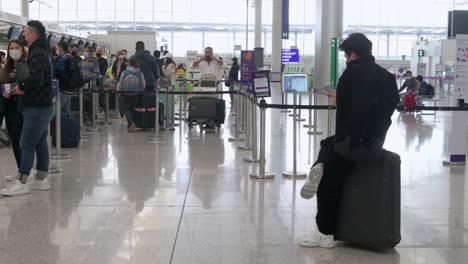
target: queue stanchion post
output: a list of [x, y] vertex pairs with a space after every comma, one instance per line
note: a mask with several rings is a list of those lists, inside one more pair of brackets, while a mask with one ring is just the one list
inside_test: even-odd
[[[171, 94], [171, 101], [170, 105], [171, 113], [170, 118], [171, 116], [171, 124], [172, 130], [175, 130], [175, 127], [180, 125], [175, 123], [175, 108], [176, 96], [175, 94]], [[172, 93], [174, 90], [175, 86], [171, 84], [170, 88]]]
[[[282, 92], [282, 104], [283, 104], [287, 105], [288, 103], [288, 93], [284, 92]], [[283, 113], [287, 113], [292, 112], [288, 109], [284, 109], [280, 111]]]
[[[291, 112], [293, 112], [287, 116], [294, 117], [294, 119], [297, 117], [296, 112], [292, 111], [288, 109], [286, 109], [288, 113]], [[286, 105], [288, 105], [288, 99], [289, 95], [290, 94], [286, 93]], [[295, 102], [296, 98], [295, 99], [296, 94], [294, 92], [293, 97], [293, 102]]]
[[[302, 115], [302, 109], [299, 109], [299, 110], [298, 114], [296, 118], [297, 122], [303, 122], [307, 119], [303, 119], [301, 113]], [[298, 94], [299, 100], [299, 105], [302, 105], [302, 94], [300, 93]], [[296, 93], [295, 96], [297, 95]]]
[[98, 95], [95, 91], [96, 87], [96, 81], [94, 78], [90, 83], [91, 88], [92, 106], [92, 120], [91, 118], [92, 123], [92, 127], [87, 129], [87, 131], [92, 132], [99, 132], [102, 130], [101, 129], [97, 127], [97, 101]]
[[[315, 125], [315, 122], [314, 124], [312, 123], [313, 119], [312, 114], [312, 109], [310, 109], [308, 110], [309, 116], [309, 123], [304, 125], [303, 127], [305, 128], [309, 128], [309, 132], [311, 131], [311, 127], [312, 129]], [[309, 106], [312, 106], [313, 94], [313, 88], [309, 90]]]
[[115, 86], [115, 94], [114, 92], [115, 100], [115, 107], [114, 116], [111, 118], [114, 119], [119, 120], [120, 118], [120, 110], [119, 99], [119, 95], [117, 91], [117, 85], [116, 83], [112, 84]]
[[245, 158], [244, 161], [246, 162], [255, 163], [260, 162], [260, 158], [259, 160], [257, 153], [258, 151], [257, 144], [257, 116], [256, 105], [256, 101], [255, 97], [252, 97], [251, 106], [252, 120], [251, 124], [252, 124], [251, 128], [252, 132], [252, 157], [250, 158]]
[[83, 92], [83, 88], [82, 86], [79, 90], [79, 113], [80, 131], [80, 139], [88, 139], [92, 136], [91, 135], [84, 133], [84, 122], [83, 109], [84, 103]]
[[245, 139], [241, 138], [240, 135], [239, 131], [240, 129], [239, 120], [241, 116], [239, 112], [240, 110], [239, 104], [240, 104], [239, 94], [239, 90], [237, 88], [235, 97], [236, 97], [235, 101], [236, 105], [235, 110], [236, 110], [235, 121], [235, 135], [233, 138], [229, 138], [228, 141], [232, 142], [237, 141], [245, 141]]
[[243, 150], [249, 151], [252, 150], [252, 131], [251, 116], [249, 111], [250, 105], [247, 98], [251, 96], [250, 95], [246, 95], [244, 107], [245, 119], [245, 136], [246, 140], [245, 142], [245, 146], [239, 146], [238, 149]]
[[155, 91], [155, 103], [156, 101], [155, 108], [155, 117], [154, 132], [154, 136], [148, 138], [149, 141], [154, 142], [164, 142], [165, 140], [164, 136], [160, 133], [160, 125], [159, 114], [160, 110], [159, 107], [159, 88], [158, 84], [156, 84]]
[[168, 131], [172, 131], [175, 130], [175, 129], [171, 123], [172, 118], [171, 117], [172, 108], [171, 106], [171, 102], [169, 98], [170, 96], [170, 85], [167, 85], [165, 89], [166, 94], [165, 98], [164, 102], [165, 101], [164, 124], [164, 130]]
[[260, 102], [260, 156], [259, 173], [254, 173], [250, 174], [250, 178], [255, 179], [272, 179], [275, 177], [274, 174], [266, 172], [266, 159], [265, 155], [266, 139], [266, 103], [264, 99], [262, 98]]
[[[313, 125], [309, 127], [308, 135], [319, 135], [323, 134], [323, 132], [318, 130], [318, 113], [317, 109], [314, 109], [313, 112]], [[316, 90], [314, 90], [313, 97], [313, 104], [316, 105], [317, 105], [317, 95]], [[312, 129], [313, 127], [313, 131]]]
[[110, 108], [109, 104], [110, 100], [109, 95], [110, 90], [106, 89], [105, 98], [105, 116], [104, 121], [106, 125], [112, 125], [112, 122], [110, 122], [109, 115]]
[[57, 88], [57, 97], [55, 105], [56, 109], [56, 113], [55, 132], [56, 139], [55, 142], [56, 144], [55, 149], [55, 153], [51, 154], [50, 157], [53, 160], [68, 160], [71, 158], [70, 154], [62, 153], [61, 144], [61, 107], [60, 90], [58, 80], [54, 80], [54, 82]]
[[238, 129], [239, 134], [243, 134], [244, 132], [244, 128], [243, 130], [244, 124], [244, 107], [243, 109], [244, 96], [243, 86], [240, 85], [238, 95], [239, 93], [238, 102], [238, 111], [237, 115], [236, 124], [235, 124]]
[[[302, 178], [307, 176], [307, 173], [303, 172], [298, 172], [297, 167], [297, 126], [298, 124], [297, 119], [294, 118], [293, 121], [293, 169], [291, 172], [287, 171], [288, 172], [283, 172], [283, 176], [286, 177], [298, 178]], [[294, 92], [294, 107], [293, 112], [296, 117], [297, 110], [296, 106], [297, 104], [296, 98], [297, 99], [296, 93], [298, 92]]]
[[[63, 170], [62, 168], [55, 165], [52, 165], [52, 163], [49, 164], [48, 174], [57, 174], [63, 172]], [[50, 126], [49, 124], [48, 129], [48, 133], [49, 137], [48, 144], [48, 149], [51, 150], [52, 148], [52, 136]], [[57, 104], [56, 99], [57, 101], [58, 93], [57, 87], [54, 83], [53, 88], [53, 90], [55, 102], [53, 103]], [[57, 105], [53, 106], [57, 109]]]

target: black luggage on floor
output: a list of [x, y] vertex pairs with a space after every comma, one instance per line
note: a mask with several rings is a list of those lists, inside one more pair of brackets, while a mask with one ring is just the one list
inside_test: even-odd
[[346, 179], [343, 188], [343, 195], [341, 200], [337, 232], [335, 235], [336, 240], [349, 242], [381, 251], [395, 247], [401, 241], [400, 225], [401, 207], [400, 193], [401, 189], [400, 170], [400, 165], [401, 161], [398, 154], [384, 150], [380, 160], [373, 162], [368, 162], [356, 165], [351, 173]]
[[213, 123], [219, 127], [224, 123], [226, 111], [225, 108], [225, 100], [215, 98], [205, 97], [197, 97], [189, 99], [189, 118], [188, 116], [189, 127], [191, 127], [192, 123], [195, 122], [199, 124]]
[[[80, 125], [78, 121], [71, 117], [61, 116], [61, 148], [74, 148], [78, 147], [81, 139], [80, 132]], [[51, 128], [50, 132], [52, 137], [52, 146], [56, 147], [56, 117], [54, 116], [51, 122]]]
[[[155, 103], [155, 96], [144, 95], [141, 99], [139, 105], [135, 109], [133, 118], [136, 127], [144, 129], [151, 129], [155, 127], [155, 110], [156, 112]], [[164, 116], [164, 106], [160, 101], [159, 106], [159, 124], [162, 125]]]

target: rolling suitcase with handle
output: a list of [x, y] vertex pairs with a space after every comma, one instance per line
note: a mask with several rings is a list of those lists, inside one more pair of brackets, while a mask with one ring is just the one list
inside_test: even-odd
[[384, 150], [380, 158], [375, 161], [356, 164], [352, 171], [347, 177], [343, 186], [343, 194], [341, 199], [337, 231], [334, 238], [339, 241], [344, 241], [363, 246], [380, 251], [388, 250], [396, 246], [401, 241], [400, 225], [401, 207], [400, 192], [401, 194], [400, 165], [401, 161], [398, 154]]

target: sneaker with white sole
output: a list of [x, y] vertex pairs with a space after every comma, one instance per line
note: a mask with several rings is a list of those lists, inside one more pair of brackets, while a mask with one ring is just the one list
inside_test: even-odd
[[333, 235], [325, 235], [317, 231], [317, 232], [310, 234], [307, 235], [298, 239], [297, 242], [301, 247], [314, 248], [334, 248], [336, 244], [336, 242]]
[[319, 163], [312, 167], [304, 184], [301, 190], [301, 196], [305, 199], [311, 199], [316, 193], [323, 175], [324, 170], [323, 165], [322, 163]]
[[7, 175], [5, 184], [6, 184], [5, 188], [4, 188], [0, 190], [0, 194], [4, 196], [12, 196], [28, 194], [30, 192], [29, 189], [26, 185], [22, 183], [13, 176], [8, 176]]
[[47, 177], [42, 180], [41, 181], [37, 180], [35, 176], [30, 176], [32, 177], [29, 177], [26, 183], [26, 185], [29, 189], [30, 190], [37, 190], [46, 191], [50, 189], [50, 185]]

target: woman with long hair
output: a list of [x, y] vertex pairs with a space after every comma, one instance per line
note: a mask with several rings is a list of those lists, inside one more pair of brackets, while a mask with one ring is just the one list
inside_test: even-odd
[[[12, 95], [8, 92], [3, 91], [2, 95], [5, 105], [5, 120], [8, 133], [18, 168], [20, 167], [21, 159], [20, 141], [23, 122], [21, 96], [19, 95]], [[16, 65], [19, 63], [24, 63], [27, 56], [27, 52], [23, 44], [17, 40], [12, 40], [8, 45], [6, 62], [4, 68], [1, 78], [1, 82], [5, 87], [9, 85], [12, 89], [16, 84]]]
[[177, 72], [178, 68], [176, 64], [173, 59], [173, 55], [171, 53], [167, 53], [165, 57], [165, 60], [163, 68], [163, 74], [170, 80], [171, 80], [172, 85], [175, 85], [175, 83], [177, 76]]

